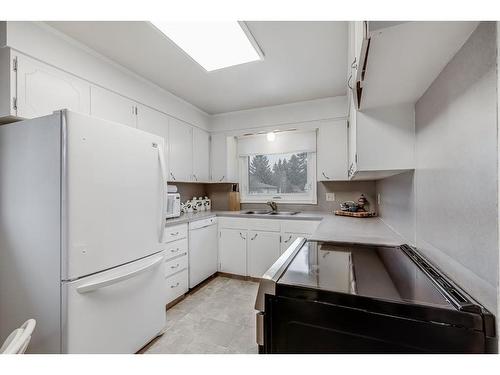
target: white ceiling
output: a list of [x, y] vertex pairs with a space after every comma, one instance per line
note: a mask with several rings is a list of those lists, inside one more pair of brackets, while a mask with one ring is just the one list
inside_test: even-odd
[[346, 94], [347, 57], [347, 22], [293, 21], [269, 21], [247, 22], [248, 27], [264, 53], [264, 61], [248, 63], [208, 73], [148, 22], [137, 21], [129, 22], [116, 21], [66, 22], [47, 22], [53, 27], [95, 50], [105, 56], [209, 113], [213, 114], [340, 95]]

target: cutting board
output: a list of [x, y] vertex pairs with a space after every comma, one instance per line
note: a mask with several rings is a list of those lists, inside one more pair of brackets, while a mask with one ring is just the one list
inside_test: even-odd
[[343, 216], [355, 217], [360, 218], [373, 217], [377, 216], [376, 212], [362, 212], [364, 211], [357, 212], [353, 212], [337, 210], [333, 212], [336, 214], [334, 215]]

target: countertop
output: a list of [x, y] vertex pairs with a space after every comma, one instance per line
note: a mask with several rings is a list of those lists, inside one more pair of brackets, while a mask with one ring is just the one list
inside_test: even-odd
[[380, 219], [376, 217], [368, 218], [356, 218], [341, 216], [337, 216], [329, 212], [302, 212], [296, 215], [288, 216], [280, 216], [262, 215], [254, 214], [252, 215], [244, 214], [245, 211], [205, 211], [201, 212], [183, 214], [177, 218], [167, 219], [166, 226], [192, 222], [198, 220], [215, 216], [226, 217], [258, 218], [288, 220], [316, 220], [321, 222], [316, 230], [310, 238], [311, 240], [327, 242], [357, 244], [383, 246], [398, 246], [405, 243], [402, 237], [395, 232]]

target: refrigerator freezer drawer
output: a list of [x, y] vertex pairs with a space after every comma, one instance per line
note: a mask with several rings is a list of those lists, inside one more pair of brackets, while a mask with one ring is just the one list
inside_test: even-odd
[[165, 326], [164, 280], [164, 256], [162, 252], [122, 266], [71, 282], [67, 282], [63, 284], [66, 300], [66, 313], [63, 319], [63, 350], [68, 353], [134, 353], [159, 334]]

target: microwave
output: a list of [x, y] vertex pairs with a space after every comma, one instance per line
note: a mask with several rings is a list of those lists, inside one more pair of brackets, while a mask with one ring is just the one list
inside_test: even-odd
[[180, 194], [178, 193], [168, 193], [167, 196], [167, 203], [166, 218], [170, 218], [179, 217], [181, 212], [180, 201]]

